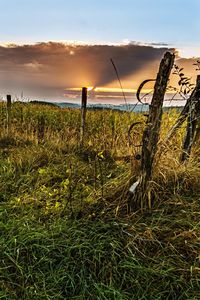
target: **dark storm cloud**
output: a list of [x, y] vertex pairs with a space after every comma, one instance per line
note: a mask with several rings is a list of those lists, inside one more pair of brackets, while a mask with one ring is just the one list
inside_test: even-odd
[[175, 51], [166, 47], [162, 47], [144, 46], [133, 43], [118, 46], [112, 45], [74, 45], [61, 43], [49, 42], [47, 43], [40, 43], [33, 45], [12, 45], [5, 47], [0, 45], [0, 94], [7, 92], [14, 93], [19, 93], [23, 90], [31, 96], [39, 97], [55, 97], [63, 94], [64, 88], [77, 87], [87, 84], [94, 86], [102, 86], [116, 80], [116, 75], [110, 61], [111, 57], [116, 64], [120, 77], [122, 80], [131, 75], [136, 76], [138, 72], [147, 69], [151, 64], [151, 68], [155, 73], [158, 68], [159, 62], [165, 51], [170, 50]]

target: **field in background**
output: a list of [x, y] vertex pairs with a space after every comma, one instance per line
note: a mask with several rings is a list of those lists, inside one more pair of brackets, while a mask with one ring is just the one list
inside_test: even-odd
[[[10, 135], [6, 136], [6, 107], [3, 101], [0, 105], [1, 114], [0, 151], [0, 215], [1, 236], [0, 247], [0, 299], [149, 299], [199, 299], [200, 279], [200, 223], [199, 219], [200, 209], [200, 173], [199, 146], [195, 145], [188, 164], [180, 164], [179, 159], [181, 151], [184, 128], [178, 131], [171, 144], [165, 145], [165, 149], [158, 151], [153, 184], [154, 194], [154, 205], [151, 212], [129, 212], [127, 207], [129, 186], [137, 177], [140, 162], [134, 158], [140, 153], [140, 145], [146, 119], [143, 114], [103, 110], [88, 110], [87, 115], [87, 123], [84, 147], [80, 148], [80, 111], [75, 109], [60, 109], [55, 107], [26, 103], [14, 103], [12, 107], [12, 121]], [[164, 113], [160, 145], [178, 115], [178, 111], [174, 109]], [[132, 146], [128, 141], [128, 128], [134, 122], [142, 122], [131, 134]]]

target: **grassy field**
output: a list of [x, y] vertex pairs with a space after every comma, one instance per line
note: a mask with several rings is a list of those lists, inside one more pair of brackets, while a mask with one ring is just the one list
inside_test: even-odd
[[[106, 300], [153, 299], [195, 300], [200, 299], [200, 157], [199, 143], [195, 145], [188, 164], [180, 164], [179, 160], [184, 129], [179, 130], [171, 143], [162, 148], [162, 141], [178, 115], [175, 109], [164, 113], [160, 144], [156, 161], [152, 189], [154, 197], [151, 211], [128, 211], [128, 187], [137, 178], [140, 162], [133, 158], [139, 153], [142, 134], [145, 125], [146, 117], [140, 114], [103, 110], [87, 111], [87, 128], [84, 147], [79, 148], [80, 110], [60, 109], [55, 107], [18, 103], [14, 103], [12, 109], [12, 121], [10, 135], [6, 135], [6, 103], [0, 103], [0, 121], [1, 127], [0, 141], [0, 299], [10, 300], [55, 299], [102, 299]], [[143, 122], [133, 130], [131, 138], [133, 145], [129, 145], [127, 135], [129, 126], [134, 122]], [[44, 131], [40, 128], [45, 119]]]

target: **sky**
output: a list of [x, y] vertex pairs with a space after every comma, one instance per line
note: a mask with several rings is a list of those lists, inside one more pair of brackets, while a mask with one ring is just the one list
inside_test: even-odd
[[89, 42], [94, 43], [118, 43], [124, 41], [132, 41], [152, 43], [164, 43], [168, 44], [172, 47], [180, 48], [184, 54], [193, 56], [200, 55], [200, 39], [198, 39], [200, 28], [199, 14], [200, 8], [200, 0], [194, 0], [107, 0], [41, 0], [0, 0], [0, 16], [1, 42], [14, 42], [21, 43], [65, 40]]
[[136, 88], [143, 76], [155, 76], [161, 58], [166, 50], [178, 51], [179, 55], [178, 60], [184, 65], [187, 74], [195, 73], [191, 66], [195, 61], [195, 57], [200, 57], [200, 39], [198, 38], [200, 30], [200, 21], [199, 17], [200, 5], [200, 0], [108, 0], [36, 0], [32, 1], [24, 0], [0, 0], [0, 66], [0, 95], [9, 91], [18, 93], [25, 90], [32, 97], [59, 97], [63, 96], [68, 89], [84, 85], [118, 87], [109, 59], [114, 59], [118, 68], [125, 88]]

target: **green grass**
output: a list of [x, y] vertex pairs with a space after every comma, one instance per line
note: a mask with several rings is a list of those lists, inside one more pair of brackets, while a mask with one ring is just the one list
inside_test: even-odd
[[200, 242], [199, 237], [199, 200], [194, 198], [193, 200], [185, 198], [183, 203], [176, 201], [160, 206], [155, 212], [124, 218], [104, 218], [97, 216], [88, 216], [79, 220], [73, 220], [66, 217], [59, 218], [53, 215], [47, 219], [41, 214], [23, 206], [7, 207], [1, 207], [1, 249], [0, 254], [1, 264], [0, 279], [2, 291], [0, 295], [1, 299], [199, 299], [200, 278], [199, 273], [200, 264], [199, 253]]
[[[132, 122], [145, 119], [142, 115], [105, 111], [89, 111], [87, 117], [87, 131], [84, 149], [79, 150], [79, 136], [80, 114], [78, 110], [64, 110], [44, 106], [15, 104], [12, 111], [12, 135], [8, 138], [5, 133], [5, 107], [1, 103], [0, 171], [0, 299], [12, 300], [53, 299], [103, 299], [108, 300], [150, 299], [171, 300], [184, 299], [199, 300], [200, 280], [200, 176], [199, 145], [194, 148], [189, 162], [185, 166], [179, 163], [180, 150], [184, 127], [178, 132], [171, 145], [157, 159], [152, 187], [154, 198], [154, 205], [151, 211], [138, 212], [128, 212], [127, 207], [129, 181], [136, 176], [138, 167], [135, 161], [117, 158], [138, 153], [140, 148], [129, 147], [127, 137], [128, 127]], [[166, 135], [166, 131], [174, 121], [177, 115], [174, 110], [170, 115], [164, 114], [161, 139]], [[43, 141], [38, 141], [37, 126], [40, 115], [45, 115], [45, 132]], [[136, 145], [141, 138], [144, 125], [132, 133], [132, 138]]]

